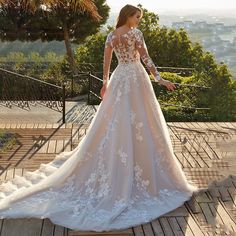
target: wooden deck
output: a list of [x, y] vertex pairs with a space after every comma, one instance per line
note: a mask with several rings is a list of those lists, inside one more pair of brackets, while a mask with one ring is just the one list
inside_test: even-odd
[[[163, 235], [172, 236], [176, 235], [180, 236], [187, 235], [191, 236], [214, 235], [236, 235], [236, 126], [236, 122], [168, 122], [169, 129], [175, 153], [188, 179], [201, 187], [209, 186], [208, 191], [193, 197], [177, 209], [164, 215], [149, 223], [140, 225], [123, 231], [114, 231], [102, 233], [75, 231], [51, 223], [50, 219], [6, 219], [0, 220], [0, 236], [60, 236], [93, 235], [126, 235], [145, 236]], [[60, 127], [58, 124], [0, 124], [0, 130], [7, 130], [17, 135], [17, 144], [12, 152], [4, 153], [0, 153], [0, 180], [11, 178], [17, 173], [24, 174], [24, 170], [34, 170], [38, 168], [41, 163], [45, 163], [50, 161], [54, 158], [55, 154], [65, 150], [72, 150], [86, 133], [88, 124], [75, 124], [69, 123]]]

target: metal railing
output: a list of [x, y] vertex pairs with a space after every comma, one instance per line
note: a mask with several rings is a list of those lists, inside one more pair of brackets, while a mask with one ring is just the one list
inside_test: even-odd
[[[95, 99], [96, 103], [99, 103], [102, 99], [100, 95], [100, 89], [101, 89], [103, 84], [103, 80], [97, 76], [89, 72], [90, 73], [86, 73], [88, 76], [88, 84], [89, 84], [87, 104], [94, 104], [92, 98], [93, 96]], [[170, 103], [166, 103], [160, 102], [160, 105], [165, 106], [171, 106], [179, 108], [185, 108], [193, 110], [210, 110], [210, 108], [208, 107], [198, 107], [179, 105]], [[210, 87], [197, 85], [195, 84], [189, 84], [173, 83], [177, 86], [175, 87], [186, 87], [190, 89], [197, 89], [201, 90], [210, 89]], [[192, 91], [189, 96], [192, 95], [197, 95]], [[154, 84], [159, 82], [153, 81], [151, 82]], [[176, 92], [179, 89], [175, 89]]]
[[18, 107], [30, 109], [30, 105], [36, 105], [36, 103], [42, 104], [48, 107], [57, 111], [62, 112], [62, 122], [65, 123], [65, 84], [62, 84], [62, 86], [55, 85], [35, 78], [30, 76], [24, 75], [1, 68], [0, 69], [0, 103], [10, 108], [14, 105], [18, 106]]

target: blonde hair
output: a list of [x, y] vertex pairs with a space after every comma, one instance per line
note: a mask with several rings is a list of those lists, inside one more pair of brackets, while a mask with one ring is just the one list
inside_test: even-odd
[[141, 15], [142, 18], [143, 13], [142, 9], [138, 7], [128, 4], [126, 5], [120, 10], [119, 15], [116, 22], [117, 22], [115, 28], [117, 28], [125, 24], [128, 18], [128, 17], [132, 16], [138, 11], [140, 11]]

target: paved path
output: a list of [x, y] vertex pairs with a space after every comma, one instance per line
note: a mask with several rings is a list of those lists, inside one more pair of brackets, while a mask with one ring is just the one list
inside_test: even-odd
[[[31, 105], [29, 109], [25, 109], [15, 106], [9, 108], [1, 104], [0, 105], [0, 124], [7, 123], [11, 124], [34, 123], [50, 123], [48, 124], [57, 123], [61, 123], [62, 117], [62, 113], [56, 110], [54, 110], [38, 103], [36, 106]], [[90, 123], [96, 109], [97, 105], [88, 105], [83, 100], [78, 102], [66, 102], [66, 122], [81, 123]]]

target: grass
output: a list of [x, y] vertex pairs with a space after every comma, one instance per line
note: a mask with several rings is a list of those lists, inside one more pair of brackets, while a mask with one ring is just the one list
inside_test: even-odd
[[15, 134], [14, 134], [7, 132], [0, 131], [0, 152], [6, 152], [12, 149], [13, 149], [14, 146], [17, 142], [17, 138], [16, 140]]

